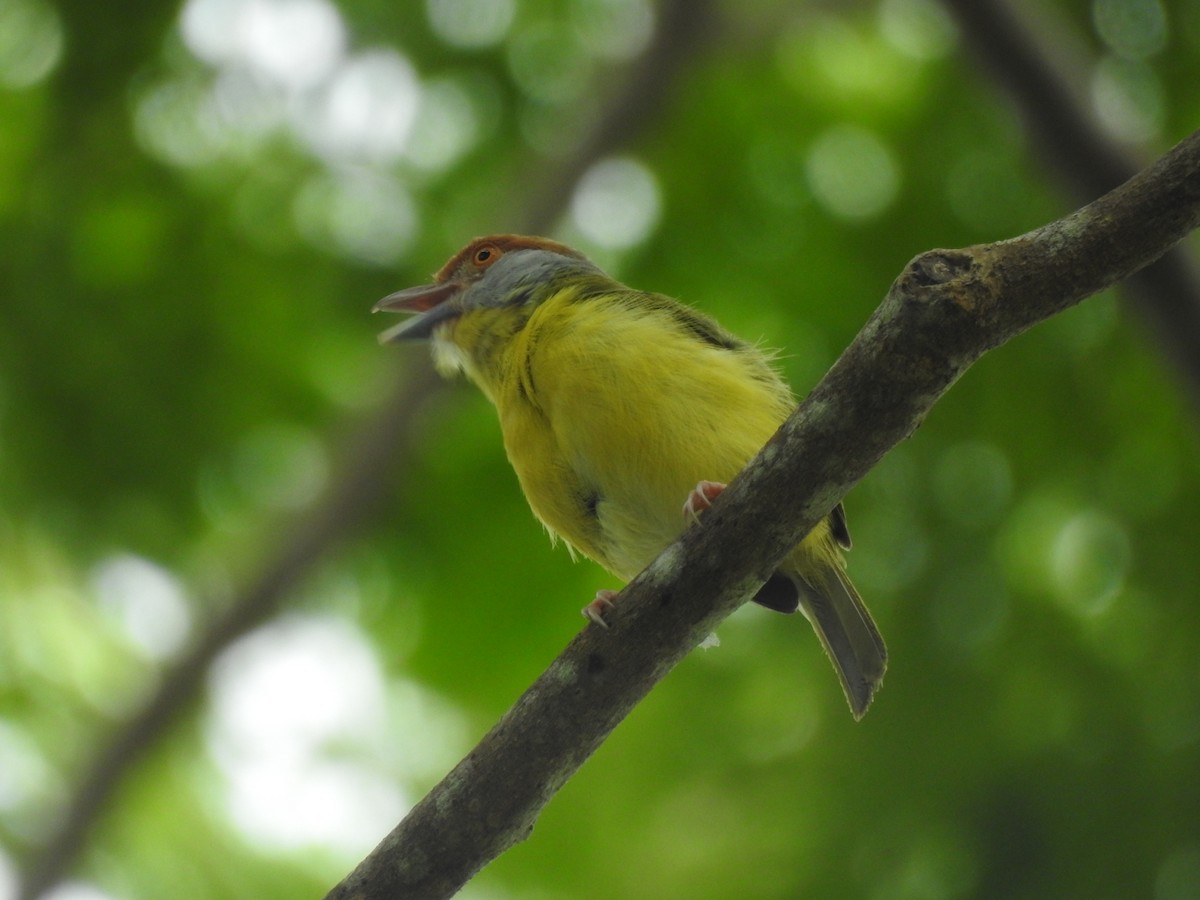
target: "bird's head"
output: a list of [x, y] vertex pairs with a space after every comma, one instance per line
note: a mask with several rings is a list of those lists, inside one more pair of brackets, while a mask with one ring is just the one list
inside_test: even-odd
[[547, 294], [544, 289], [575, 273], [597, 274], [599, 270], [580, 253], [565, 245], [545, 238], [503, 234], [474, 239], [456, 254], [434, 275], [432, 283], [402, 290], [386, 296], [375, 305], [373, 310], [417, 314], [408, 320], [381, 333], [378, 340], [383, 343], [435, 337], [453, 342], [455, 327], [459, 320], [474, 313], [516, 311], [538, 304]]

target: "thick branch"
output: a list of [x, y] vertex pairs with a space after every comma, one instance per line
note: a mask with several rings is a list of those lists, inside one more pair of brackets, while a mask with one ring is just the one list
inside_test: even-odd
[[651, 688], [763, 582], [795, 544], [889, 450], [913, 432], [937, 400], [983, 353], [1153, 261], [1200, 223], [1200, 131], [1141, 175], [1072, 215], [1016, 239], [959, 250], [929, 252], [911, 261], [856, 339], [804, 403], [706, 514], [702, 527], [690, 528], [624, 590], [610, 630], [587, 626], [482, 740], [327, 898], [333, 900], [449, 897], [486, 863], [529, 834], [539, 811]]

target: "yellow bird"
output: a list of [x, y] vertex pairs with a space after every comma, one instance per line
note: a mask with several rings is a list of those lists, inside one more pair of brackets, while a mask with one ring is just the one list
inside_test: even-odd
[[[497, 408], [507, 454], [531, 507], [549, 532], [625, 581], [631, 579], [679, 535], [770, 438], [795, 406], [794, 396], [762, 352], [727, 332], [713, 319], [667, 296], [634, 290], [609, 277], [576, 250], [544, 238], [499, 234], [473, 240], [435, 274], [433, 283], [389, 294], [374, 309], [421, 314], [379, 335], [382, 343], [430, 338], [437, 367], [446, 374], [463, 370]], [[841, 550], [851, 547], [846, 519], [840, 503], [796, 548], [754, 598], [762, 606], [785, 613], [804, 611], [834, 665], [855, 719], [864, 714], [886, 671], [886, 650], [875, 623], [843, 569]], [[604, 590], [582, 612], [601, 625], [616, 593]]]

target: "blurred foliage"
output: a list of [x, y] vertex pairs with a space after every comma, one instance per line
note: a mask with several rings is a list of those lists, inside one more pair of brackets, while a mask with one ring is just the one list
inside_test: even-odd
[[[609, 96], [609, 84], [650, 41], [657, 12], [646, 0], [340, 0], [188, 0], [187, 5], [0, 0], [0, 895], [49, 829], [91, 753], [329, 485], [342, 437], [423, 354], [376, 346], [368, 308], [383, 293], [420, 281], [471, 236], [519, 224], [542, 171], [570, 157]], [[1195, 420], [1155, 349], [1113, 296], [1097, 297], [985, 358], [847, 500], [856, 546], [849, 565], [890, 643], [892, 669], [870, 716], [856, 726], [806, 624], [745, 608], [650, 697], [548, 807], [532, 837], [480, 874], [463, 896], [490, 897], [1200, 897], [1200, 555], [1200, 473]], [[507, 467], [491, 411], [467, 386], [455, 385], [416, 420], [418, 452], [377, 490], [390, 503], [320, 563], [285, 615], [233, 646], [212, 671], [205, 701], [142, 762], [94, 833], [65, 897], [315, 897], [344, 874], [503, 711], [581, 625], [576, 611], [609, 577], [547, 545]], [[718, 28], [680, 73], [648, 132], [586, 175], [555, 229], [631, 284], [680, 296], [773, 348], [799, 392], [811, 388], [916, 252], [1012, 236], [1067, 211], [1068, 202], [1033, 158], [1018, 116], [971, 65], [943, 11], [928, 0], [825, 3], [721, 3]], [[1200, 122], [1200, 11], [1187, 0], [1058, 0], [1038, 6], [1036, 25], [1109, 129], [1150, 159]]]

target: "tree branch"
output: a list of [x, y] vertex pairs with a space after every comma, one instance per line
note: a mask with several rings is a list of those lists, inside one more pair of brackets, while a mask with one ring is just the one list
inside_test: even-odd
[[764, 581], [791, 549], [886, 452], [911, 434], [936, 402], [977, 358], [1023, 331], [1149, 264], [1200, 223], [1200, 135], [1197, 131], [1150, 168], [1111, 193], [1067, 217], [1015, 239], [958, 250], [932, 250], [912, 260], [846, 352], [757, 457], [717, 500], [701, 526], [690, 528], [623, 591], [609, 631], [590, 626], [580, 633], [484, 738], [326, 899], [447, 898], [493, 858], [529, 835], [540, 810], [652, 687]]

